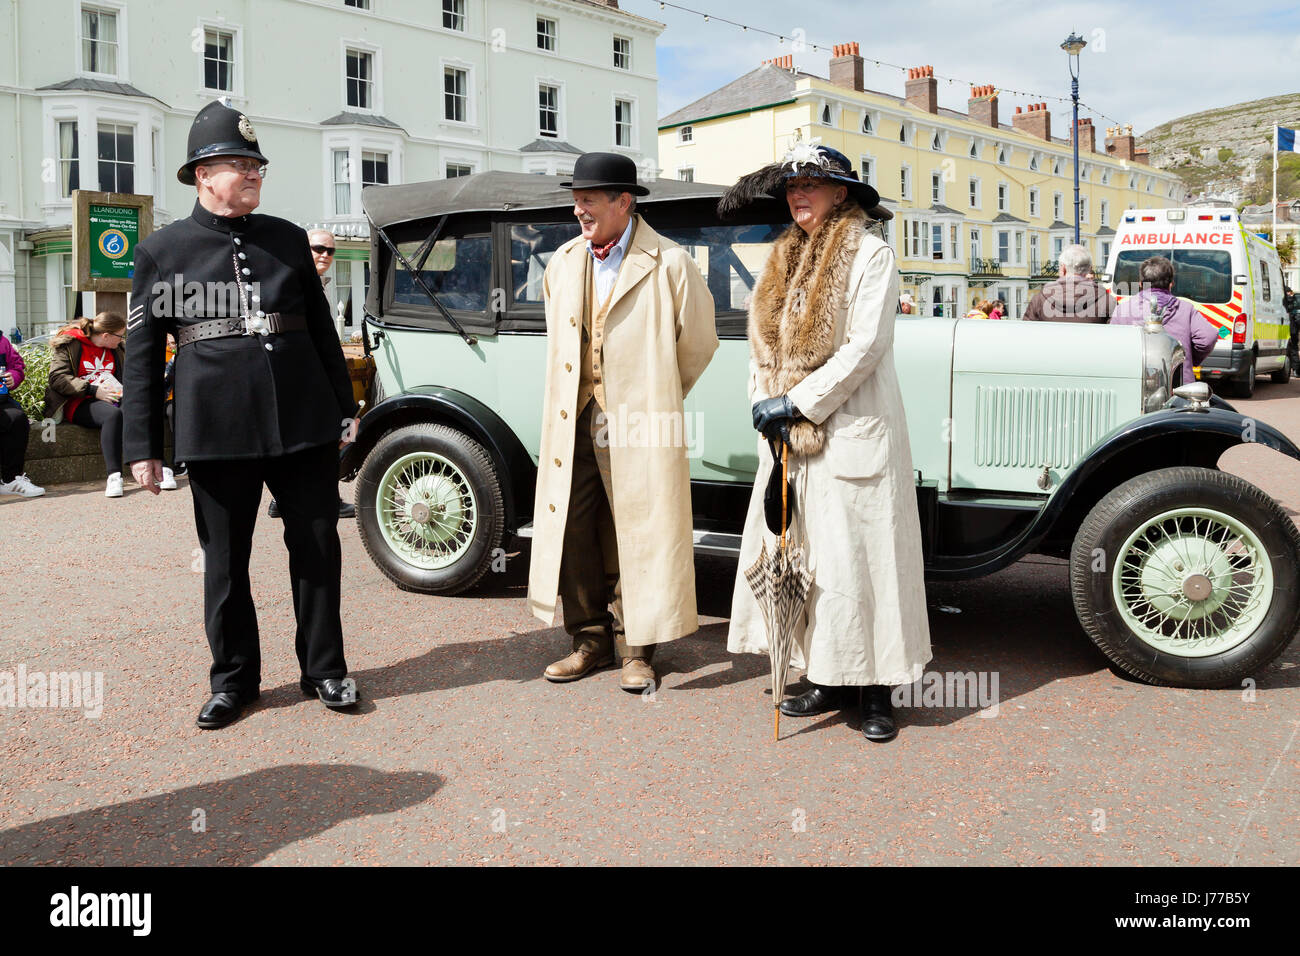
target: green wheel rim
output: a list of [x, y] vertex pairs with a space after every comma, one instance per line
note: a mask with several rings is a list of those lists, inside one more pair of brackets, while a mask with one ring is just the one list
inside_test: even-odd
[[388, 547], [404, 561], [422, 570], [439, 570], [451, 566], [463, 557], [473, 540], [479, 512], [476, 498], [466, 476], [447, 458], [432, 452], [417, 452], [400, 457], [385, 472], [378, 484], [375, 502], [379, 528]]
[[1273, 595], [1272, 564], [1265, 545], [1251, 529], [1229, 515], [1210, 509], [1175, 509], [1154, 517], [1139, 526], [1121, 546], [1112, 573], [1113, 596], [1125, 624], [1144, 642], [1164, 652], [1182, 657], [1199, 658], [1221, 653], [1241, 644], [1258, 628], [1271, 607]]

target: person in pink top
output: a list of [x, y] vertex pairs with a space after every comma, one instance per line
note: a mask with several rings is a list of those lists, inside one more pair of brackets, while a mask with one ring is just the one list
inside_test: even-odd
[[1170, 291], [1174, 280], [1174, 266], [1168, 258], [1158, 256], [1146, 259], [1139, 268], [1139, 278], [1144, 290], [1125, 300], [1117, 306], [1110, 319], [1110, 324], [1140, 325], [1146, 322], [1154, 303], [1166, 333], [1170, 335], [1183, 346], [1184, 356], [1181, 384], [1189, 384], [1195, 381], [1193, 368], [1204, 360], [1213, 349], [1217, 340], [1217, 330], [1189, 301], [1174, 296]]
[[44, 489], [31, 482], [24, 472], [25, 455], [30, 429], [28, 417], [14, 397], [14, 392], [24, 379], [25, 365], [21, 355], [4, 334], [0, 332], [0, 494], [36, 497], [44, 495]]

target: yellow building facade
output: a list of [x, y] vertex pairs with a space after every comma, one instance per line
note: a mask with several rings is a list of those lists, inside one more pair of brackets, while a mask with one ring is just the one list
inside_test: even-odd
[[[795, 141], [816, 141], [848, 155], [894, 215], [886, 233], [898, 256], [904, 289], [912, 294], [924, 315], [962, 316], [980, 298], [1003, 298], [1012, 318], [1020, 318], [1034, 290], [1057, 276], [1056, 260], [1074, 233], [1074, 160], [1071, 140], [1051, 137], [1051, 116], [1044, 103], [1018, 109], [1003, 124], [995, 87], [973, 86], [966, 114], [937, 106], [937, 80], [929, 66], [910, 69], [902, 98], [862, 88], [863, 62], [854, 43], [836, 46], [828, 79], [795, 70], [790, 56], [768, 63], [659, 121], [659, 160], [663, 176], [724, 184], [782, 156]], [[1118, 221], [1125, 209], [1180, 205], [1186, 193], [1177, 176], [1149, 167], [1145, 151], [1135, 149], [1131, 127], [1110, 129], [1100, 145], [1090, 120], [1080, 120], [1080, 238], [1093, 255], [1096, 271], [1103, 272]]]

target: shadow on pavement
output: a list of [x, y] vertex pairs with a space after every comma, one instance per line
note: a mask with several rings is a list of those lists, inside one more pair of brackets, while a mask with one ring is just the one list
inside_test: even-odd
[[[357, 765], [296, 764], [274, 767], [136, 800], [44, 820], [0, 832], [0, 865], [251, 865], [284, 847], [311, 837], [349, 819], [397, 811], [429, 800], [444, 783], [440, 775], [420, 772], [385, 772]], [[201, 809], [206, 832], [194, 833], [191, 826]]]

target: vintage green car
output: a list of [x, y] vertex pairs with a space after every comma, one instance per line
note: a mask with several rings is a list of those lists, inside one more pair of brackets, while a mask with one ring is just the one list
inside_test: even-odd
[[[895, 363], [903, 386], [929, 579], [950, 580], [990, 574], [1033, 552], [1069, 559], [1074, 603], [1082, 627], [1113, 664], [1146, 682], [1193, 687], [1224, 686], [1255, 674], [1286, 648], [1300, 626], [1300, 532], [1280, 506], [1256, 487], [1216, 467], [1225, 449], [1252, 440], [1300, 461], [1300, 449], [1274, 428], [1242, 417], [1199, 382], [1180, 387], [1181, 351], [1170, 336], [1141, 327], [901, 318], [895, 325]], [[512, 535], [530, 536], [545, 366], [542, 276], [549, 254], [577, 232], [570, 194], [552, 177], [492, 172], [460, 179], [365, 189], [362, 199], [372, 226], [372, 266], [363, 333], [377, 367], [377, 401], [342, 454], [341, 477], [354, 480], [360, 535], [376, 565], [401, 588], [452, 595], [478, 583]], [[771, 242], [787, 224], [769, 210], [744, 221], [721, 223], [714, 208], [723, 187], [660, 180], [638, 209], [658, 231], [690, 250], [714, 296], [721, 348], [686, 402], [696, 434], [687, 436], [698, 552], [734, 555], [759, 456], [747, 395], [746, 306]]]

